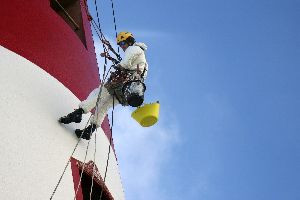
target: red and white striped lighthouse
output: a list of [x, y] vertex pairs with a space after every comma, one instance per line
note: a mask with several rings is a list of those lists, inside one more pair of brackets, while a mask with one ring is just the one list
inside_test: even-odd
[[[108, 167], [105, 182], [103, 180], [106, 168], [111, 135], [108, 119], [104, 120], [102, 126], [92, 138], [87, 151], [88, 140], [80, 140], [61, 181], [56, 190], [55, 188], [78, 140], [74, 133], [75, 128], [84, 128], [89, 116], [86, 116], [81, 124], [74, 124], [62, 126], [57, 122], [58, 118], [66, 114], [88, 95], [90, 91], [99, 85], [99, 78], [95, 52], [85, 0], [34, 0], [28, 1], [6, 0], [1, 3], [0, 38], [0, 122], [0, 153], [1, 157], [0, 172], [0, 199], [14, 200], [19, 199], [34, 200], [49, 199], [55, 190], [52, 199], [74, 199], [77, 190], [76, 200], [88, 200], [92, 192], [92, 199], [98, 199], [98, 193], [103, 193], [102, 200], [107, 199], [123, 200], [125, 198], [116, 158], [114, 153], [110, 153]], [[89, 152], [85, 160], [85, 152]], [[94, 190], [90, 191], [92, 184]], [[95, 148], [97, 150], [94, 159]], [[83, 175], [80, 179], [81, 171]]]

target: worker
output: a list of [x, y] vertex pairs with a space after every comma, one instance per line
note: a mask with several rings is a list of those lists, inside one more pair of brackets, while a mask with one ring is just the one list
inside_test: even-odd
[[[92, 91], [84, 101], [79, 104], [79, 108], [65, 116], [60, 118], [59, 123], [68, 124], [73, 122], [80, 123], [82, 119], [82, 115], [88, 113], [95, 108], [95, 112], [90, 121], [89, 126], [82, 130], [76, 128], [75, 133], [77, 137], [89, 140], [93, 132], [99, 127], [100, 127], [107, 113], [110, 108], [119, 104], [126, 106], [130, 105], [136, 107], [142, 104], [144, 96], [145, 86], [144, 81], [147, 76], [148, 66], [145, 55], [145, 51], [147, 50], [147, 46], [143, 43], [137, 43], [132, 33], [128, 32], [120, 32], [117, 36], [117, 44], [121, 47], [124, 52], [124, 58], [119, 64], [115, 65], [115, 72], [112, 72], [107, 82], [104, 83], [103, 87], [100, 86]], [[102, 53], [101, 56], [107, 56], [106, 54]]]

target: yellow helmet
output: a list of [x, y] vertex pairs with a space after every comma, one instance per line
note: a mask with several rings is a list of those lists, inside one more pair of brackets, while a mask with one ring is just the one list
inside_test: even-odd
[[133, 37], [133, 34], [129, 32], [120, 32], [117, 36], [117, 44], [118, 44], [123, 41], [125, 41], [130, 37], [134, 38]]

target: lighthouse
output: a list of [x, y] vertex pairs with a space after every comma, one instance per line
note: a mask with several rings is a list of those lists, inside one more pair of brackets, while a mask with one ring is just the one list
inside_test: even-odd
[[24, 1], [11, 0], [3, 1], [1, 6], [0, 37], [0, 119], [1, 123], [0, 136], [0, 153], [1, 157], [0, 170], [0, 199], [13, 200], [18, 199], [35, 200], [48, 199], [59, 200], [74, 199], [78, 200], [97, 199], [106, 199], [123, 200], [125, 197], [116, 156], [109, 122], [107, 117], [101, 126], [89, 141], [77, 138], [73, 131], [78, 128], [83, 128], [89, 119], [89, 115], [85, 116], [81, 124], [60, 125], [57, 121], [59, 117], [64, 115], [77, 106], [94, 88], [99, 86], [100, 82], [88, 11], [85, 0], [38, 0]]

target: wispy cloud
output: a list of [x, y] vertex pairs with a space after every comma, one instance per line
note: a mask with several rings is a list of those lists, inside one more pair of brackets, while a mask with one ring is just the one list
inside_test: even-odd
[[129, 108], [117, 107], [115, 115], [114, 129], [114, 140], [119, 164], [124, 188], [127, 199], [138, 199], [142, 200], [151, 199], [160, 199], [162, 195], [161, 187], [160, 183], [162, 182], [162, 170], [168, 163], [172, 156], [171, 151], [179, 140], [179, 129], [175, 124], [170, 127], [161, 123], [149, 128], [143, 128], [130, 117], [131, 111]]

